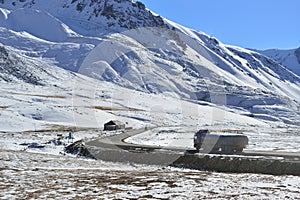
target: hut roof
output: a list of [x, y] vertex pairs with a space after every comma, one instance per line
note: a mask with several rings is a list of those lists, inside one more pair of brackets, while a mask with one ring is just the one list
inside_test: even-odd
[[122, 125], [126, 124], [118, 120], [112, 120], [104, 124], [107, 125]]

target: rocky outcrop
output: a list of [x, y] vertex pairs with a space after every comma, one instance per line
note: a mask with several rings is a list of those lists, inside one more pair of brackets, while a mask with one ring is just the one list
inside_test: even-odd
[[27, 63], [15, 54], [13, 53], [5, 47], [4, 46], [0, 46], [0, 81], [1, 79], [7, 82], [20, 81], [21, 81], [35, 85], [43, 85], [41, 79], [35, 74], [33, 69], [31, 68], [35, 68], [33, 64]]
[[144, 27], [162, 27], [167, 28], [167, 26], [162, 18], [163, 17], [153, 15], [149, 10], [147, 10], [144, 4], [140, 2], [134, 2], [130, 0], [88, 0], [86, 1], [72, 0], [70, 4], [76, 4], [76, 8], [78, 12], [87, 12], [89, 15], [88, 20], [96, 19], [100, 17], [105, 17], [108, 21], [108, 26], [111, 27], [118, 26], [122, 28], [131, 29], [139, 28]]
[[295, 54], [299, 64], [300, 64], [300, 46], [299, 48], [295, 50]]
[[77, 141], [71, 144], [66, 147], [65, 148], [65, 152], [71, 154], [81, 157], [89, 158], [91, 159], [95, 159], [95, 158], [85, 146], [84, 142], [82, 140], [78, 140], [80, 141]]

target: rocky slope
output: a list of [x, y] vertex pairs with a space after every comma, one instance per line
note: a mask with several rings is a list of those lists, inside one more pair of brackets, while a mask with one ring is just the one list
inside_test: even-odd
[[47, 80], [55, 78], [52, 74], [49, 73], [45, 68], [41, 67], [42, 63], [38, 63], [31, 61], [34, 59], [27, 58], [22, 55], [17, 54], [12, 50], [2, 45], [0, 45], [0, 80], [4, 82], [23, 82], [35, 85], [43, 85], [43, 83], [47, 81], [43, 79], [42, 80], [42, 76], [47, 77]]

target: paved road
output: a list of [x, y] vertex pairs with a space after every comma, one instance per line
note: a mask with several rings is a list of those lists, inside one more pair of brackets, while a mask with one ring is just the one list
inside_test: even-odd
[[208, 154], [204, 152], [197, 152], [193, 149], [187, 149], [164, 147], [130, 144], [123, 142], [127, 138], [145, 132], [145, 129], [140, 129], [136, 130], [131, 130], [121, 134], [105, 138], [98, 139], [86, 142], [86, 146], [91, 153], [98, 159], [115, 162], [121, 162], [142, 164], [184, 167], [190, 168], [224, 172], [260, 173], [282, 175], [286, 174], [295, 175], [300, 175], [300, 153], [280, 152], [256, 151], [245, 150], [242, 154], [236, 155], [226, 155]]

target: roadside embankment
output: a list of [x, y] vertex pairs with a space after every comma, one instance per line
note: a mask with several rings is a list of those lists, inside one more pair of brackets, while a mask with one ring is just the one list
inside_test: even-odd
[[289, 160], [264, 157], [257, 158], [245, 156], [245, 157], [230, 156], [226, 155], [227, 156], [218, 155], [214, 156], [210, 155], [201, 156], [193, 155], [186, 155], [182, 156], [172, 164], [172, 166], [186, 168], [201, 170], [210, 171], [222, 172], [239, 173], [255, 173], [260, 174], [283, 175], [293, 175], [300, 176], [300, 160]]

